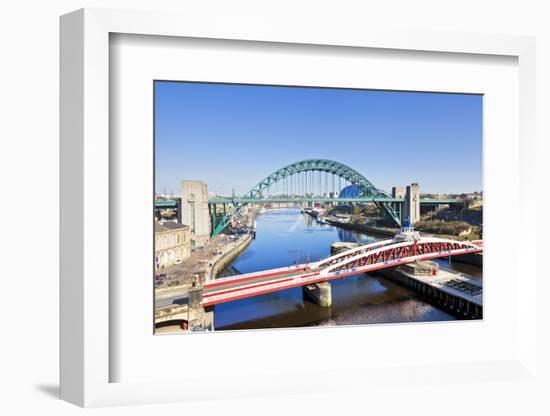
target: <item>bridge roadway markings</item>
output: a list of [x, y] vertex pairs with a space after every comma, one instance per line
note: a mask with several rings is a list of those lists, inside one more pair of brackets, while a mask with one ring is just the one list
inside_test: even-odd
[[301, 264], [299, 265], [293, 266], [254, 272], [240, 275], [236, 275], [228, 277], [221, 278], [206, 282], [204, 285], [205, 288], [212, 288], [216, 287], [225, 286], [234, 283], [243, 283], [247, 281], [253, 281], [259, 278], [264, 277], [273, 277], [281, 275], [287, 275], [294, 271], [298, 273], [308, 269], [309, 266], [306, 264]]
[[[455, 255], [481, 252], [483, 250], [460, 250], [462, 253], [452, 254], [448, 252], [441, 252], [414, 256], [409, 258], [392, 260], [351, 269], [350, 271], [337, 271], [325, 274], [324, 275], [312, 268], [310, 273], [303, 273], [307, 270], [302, 269], [293, 273], [283, 274], [274, 279], [272, 275], [268, 275], [262, 274], [256, 278], [250, 278], [244, 286], [242, 281], [234, 281], [225, 285], [208, 288], [207, 286], [203, 293], [203, 304], [210, 305], [209, 298], [214, 299], [214, 304], [235, 300], [245, 297], [249, 294], [257, 291], [256, 295], [303, 286], [308, 284], [337, 279], [359, 274], [371, 272], [381, 269], [418, 261]], [[188, 298], [188, 294], [184, 294], [158, 300], [155, 305], [157, 309], [173, 305], [175, 300], [179, 300]], [[243, 295], [232, 298], [226, 297], [230, 293], [239, 293], [243, 291]], [[296, 281], [293, 285], [289, 286], [289, 281]], [[306, 279], [303, 281], [299, 281], [295, 278]], [[259, 289], [264, 287], [264, 291]], [[223, 299], [218, 297], [223, 295]], [[284, 286], [278, 286], [284, 283]]]
[[243, 290], [248, 288], [266, 284], [272, 282], [280, 282], [282, 279], [287, 280], [293, 279], [294, 277], [303, 275], [306, 270], [302, 269], [303, 270], [292, 272], [294, 273], [283, 274], [278, 277], [274, 279], [274, 276], [268, 275], [270, 276], [261, 275], [256, 279], [252, 279], [248, 280], [246, 285], [243, 285], [242, 282], [233, 282], [226, 285], [220, 286], [213, 288], [206, 285], [202, 296], [218, 294], [229, 292], [233, 289]]
[[[338, 267], [338, 263], [348, 263], [349, 254], [363, 256], [366, 252], [360, 253], [370, 246], [382, 246], [372, 251], [368, 255], [375, 255], [377, 251], [387, 249], [386, 244], [388, 239], [363, 246], [347, 252], [340, 253], [315, 263], [298, 265], [288, 268], [281, 268], [225, 278], [221, 278], [218, 282], [214, 281], [205, 284], [203, 295], [203, 305], [220, 303], [254, 295], [271, 292], [318, 282], [331, 280], [368, 272], [421, 260], [478, 252], [483, 250], [482, 240], [471, 242], [475, 247], [463, 249], [423, 254], [407, 258], [391, 260], [359, 267], [344, 271], [325, 272], [335, 266]], [[158, 300], [156, 308], [169, 306], [176, 300], [185, 299], [188, 295], [177, 295]], [[324, 270], [319, 270], [318, 266], [324, 263], [328, 260], [343, 260], [336, 264], [330, 265]], [[233, 297], [227, 296], [231, 293], [240, 295]]]
[[[287, 289], [304, 286], [308, 284], [329, 280], [323, 277], [319, 278], [319, 272], [315, 273], [307, 274], [289, 278], [283, 278], [270, 282], [254, 285], [254, 287], [235, 289], [226, 293], [216, 294], [212, 294], [203, 298], [203, 306], [208, 306], [244, 298]], [[227, 296], [231, 293], [236, 295], [232, 297]], [[262, 291], [258, 289], [263, 288]]]
[[[235, 288], [244, 289], [248, 287], [248, 285], [243, 285], [243, 282], [240, 278], [225, 282], [216, 282], [217, 279], [204, 285], [203, 295], [211, 294], [220, 291], [227, 291]], [[258, 272], [259, 275], [255, 276], [246, 276], [247, 283], [257, 285], [260, 283], [265, 284], [271, 280], [278, 281], [282, 278], [292, 278], [303, 273], [307, 268], [303, 264], [303, 268], [295, 269], [293, 273], [280, 274], [278, 279], [274, 279], [275, 276], [271, 273]], [[157, 299], [155, 301], [155, 309], [158, 309], [173, 306], [177, 300], [183, 300], [189, 297], [188, 292]], [[217, 285], [217, 283], [222, 283], [221, 285]], [[238, 278], [239, 275], [233, 276]]]
[[[460, 249], [459, 253], [453, 254], [449, 251], [420, 255], [373, 264], [344, 271], [338, 271], [323, 275], [319, 272], [315, 272], [311, 274], [299, 275], [295, 277], [283, 279], [277, 279], [248, 287], [243, 287], [229, 290], [224, 293], [212, 293], [207, 296], [203, 297], [203, 305], [207, 306], [211, 305], [240, 299], [251, 296], [256, 296], [261, 294], [303, 286], [309, 284], [332, 280], [354, 275], [370, 272], [385, 268], [417, 261], [449, 256], [450, 255], [459, 255], [474, 252], [479, 252], [483, 249], [468, 249], [470, 250]], [[227, 296], [232, 292], [235, 296]]]

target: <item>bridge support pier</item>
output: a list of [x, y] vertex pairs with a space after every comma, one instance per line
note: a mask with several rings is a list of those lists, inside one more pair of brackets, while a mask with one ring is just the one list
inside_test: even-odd
[[321, 282], [308, 285], [302, 287], [304, 297], [309, 299], [319, 306], [324, 307], [330, 307], [332, 304], [331, 286], [330, 282]]
[[188, 311], [189, 317], [188, 319], [190, 331], [214, 331], [214, 307], [208, 307], [204, 308], [201, 303], [202, 296], [203, 292], [201, 288], [194, 287], [189, 290], [189, 298]]
[[202, 306], [197, 308], [191, 309], [189, 311], [189, 330], [193, 332], [204, 331], [214, 331], [214, 312], [213, 307], [202, 308]]

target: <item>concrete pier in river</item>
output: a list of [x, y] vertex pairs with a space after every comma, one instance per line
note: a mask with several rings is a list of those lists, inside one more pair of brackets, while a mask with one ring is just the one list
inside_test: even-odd
[[330, 282], [320, 282], [315, 284], [307, 285], [302, 287], [304, 297], [309, 299], [318, 305], [322, 307], [330, 307], [332, 304], [332, 295], [331, 286]]

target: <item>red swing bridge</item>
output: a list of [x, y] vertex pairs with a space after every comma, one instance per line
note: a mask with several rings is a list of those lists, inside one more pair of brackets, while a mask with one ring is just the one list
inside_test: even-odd
[[237, 300], [292, 288], [319, 284], [350, 276], [398, 266], [418, 261], [477, 253], [483, 252], [483, 240], [469, 241], [462, 241], [432, 237], [421, 237], [407, 221], [393, 239], [383, 240], [360, 246], [315, 262], [216, 279], [204, 283], [202, 298], [202, 306], [206, 307]]

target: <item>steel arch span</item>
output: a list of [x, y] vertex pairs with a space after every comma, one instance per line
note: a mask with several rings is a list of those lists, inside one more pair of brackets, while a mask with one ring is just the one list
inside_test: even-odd
[[[276, 171], [265, 178], [252, 188], [243, 198], [260, 198], [275, 184], [293, 175], [302, 173], [313, 172], [325, 172], [343, 179], [354, 185], [359, 189], [360, 193], [359, 197], [368, 198], [392, 198], [388, 193], [375, 187], [367, 178], [357, 171], [346, 165], [336, 161], [325, 159], [308, 159], [292, 163]], [[224, 216], [220, 222], [213, 227], [212, 235], [216, 235], [225, 229], [230, 222], [232, 217], [237, 214], [247, 203], [236, 203], [231, 212]], [[390, 202], [373, 201], [384, 213], [384, 214], [399, 226], [402, 224], [399, 216]]]

